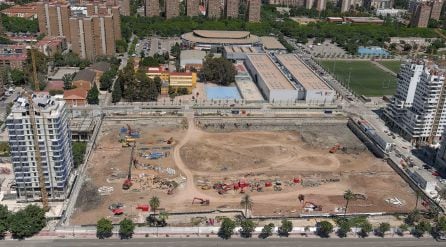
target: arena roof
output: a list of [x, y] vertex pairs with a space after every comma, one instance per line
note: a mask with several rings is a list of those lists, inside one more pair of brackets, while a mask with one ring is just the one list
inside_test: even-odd
[[194, 35], [199, 36], [205, 38], [219, 38], [223, 39], [227, 38], [236, 39], [242, 39], [247, 38], [250, 34], [250, 32], [246, 31], [223, 31], [205, 30], [195, 30], [193, 31]]
[[296, 55], [292, 54], [279, 54], [275, 56], [278, 60], [298, 82], [300, 84], [307, 90], [331, 90], [319, 77], [304, 64], [298, 59]]
[[269, 36], [263, 36], [259, 38], [261, 42], [265, 48], [265, 49], [272, 50], [286, 50], [286, 49], [275, 37]]
[[286, 89], [291, 90], [295, 90], [294, 86], [291, 83], [282, 73], [277, 67], [268, 55], [264, 54], [247, 54], [247, 57], [257, 72], [262, 78], [266, 85], [271, 89], [282, 90]]
[[182, 39], [193, 43], [214, 44], [221, 44], [240, 45], [244, 44], [249, 45], [254, 44], [259, 42], [258, 36], [253, 35], [248, 32], [242, 31], [217, 31], [199, 30], [195, 30], [195, 31], [183, 34]]

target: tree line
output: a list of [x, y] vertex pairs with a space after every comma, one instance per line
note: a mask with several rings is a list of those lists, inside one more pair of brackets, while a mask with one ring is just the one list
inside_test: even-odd
[[35, 205], [29, 205], [24, 208], [16, 212], [9, 211], [7, 205], [0, 205], [0, 237], [4, 238], [6, 233], [10, 232], [14, 238], [23, 239], [27, 237], [31, 237], [39, 232], [44, 228], [46, 224], [45, 211], [41, 208]]

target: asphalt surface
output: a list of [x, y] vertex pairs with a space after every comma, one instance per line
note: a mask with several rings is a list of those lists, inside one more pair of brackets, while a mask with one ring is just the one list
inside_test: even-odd
[[364, 239], [313, 239], [289, 238], [287, 239], [269, 239], [265, 240], [259, 239], [233, 239], [229, 240], [213, 239], [142, 239], [120, 240], [115, 239], [109, 240], [41, 240], [7, 241], [1, 241], [0, 246], [9, 247], [29, 246], [38, 247], [75, 247], [80, 246], [84, 247], [93, 246], [115, 246], [119, 247], [126, 246], [145, 246], [168, 247], [231, 247], [235, 246], [252, 247], [342, 247], [346, 246], [363, 247], [412, 247], [435, 246], [445, 246], [446, 244], [438, 242], [428, 238], [422, 239], [415, 239], [411, 238], [405, 239], [380, 239], [376, 238]]

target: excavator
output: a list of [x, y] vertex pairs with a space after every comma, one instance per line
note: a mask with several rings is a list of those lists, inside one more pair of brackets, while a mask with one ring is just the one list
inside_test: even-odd
[[199, 204], [203, 206], [208, 206], [210, 204], [210, 200], [209, 199], [205, 199], [194, 197], [192, 203], [193, 204]]
[[134, 160], [134, 152], [136, 147], [136, 143], [134, 143], [132, 147], [130, 159], [129, 165], [128, 174], [127, 178], [122, 185], [122, 189], [124, 190], [128, 190], [133, 184], [131, 180], [131, 173], [132, 165], [133, 165], [137, 162], [135, 158]]

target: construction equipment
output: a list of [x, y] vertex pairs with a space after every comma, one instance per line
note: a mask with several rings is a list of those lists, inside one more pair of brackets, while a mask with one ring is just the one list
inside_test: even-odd
[[203, 206], [208, 206], [210, 204], [210, 200], [209, 199], [205, 199], [194, 197], [192, 203], [193, 204], [197, 204], [197, 203]]
[[121, 139], [122, 145], [122, 147], [131, 147], [131, 143], [135, 144], [136, 142], [136, 140], [135, 139], [130, 137], [131, 136], [126, 136], [122, 141]]
[[174, 140], [173, 141], [173, 137], [171, 137], [165, 142], [168, 144], [172, 144]]
[[338, 143], [336, 143], [329, 151], [329, 153], [336, 153], [338, 149], [342, 148], [340, 147], [342, 146]]
[[134, 145], [132, 147], [129, 164], [128, 174], [127, 178], [124, 182], [122, 186], [123, 191], [124, 190], [128, 190], [133, 184], [131, 180], [131, 173], [132, 165], [133, 165], [137, 162], [135, 158], [134, 157], [134, 152], [136, 147], [136, 143], [134, 143]]
[[320, 205], [318, 205], [312, 202], [307, 201], [306, 203], [305, 201], [303, 208], [307, 211], [322, 211], [322, 206]]
[[128, 136], [132, 137], [133, 138], [139, 138], [140, 136], [139, 132], [135, 130], [132, 130], [132, 129], [129, 124], [127, 124], [128, 130]]

